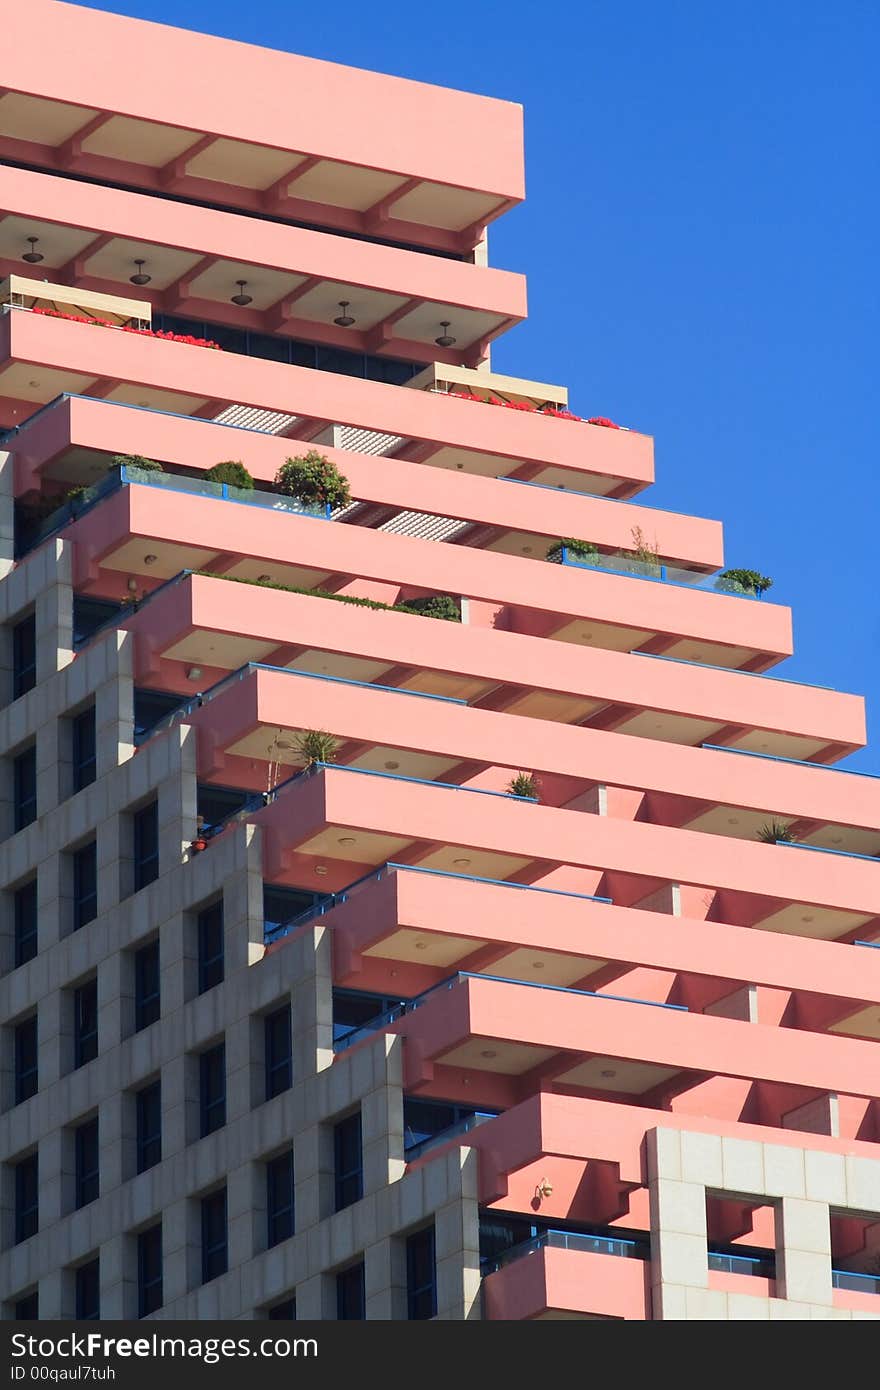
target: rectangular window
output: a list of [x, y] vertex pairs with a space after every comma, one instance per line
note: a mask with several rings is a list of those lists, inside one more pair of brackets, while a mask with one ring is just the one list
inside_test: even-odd
[[39, 1226], [39, 1178], [38, 1155], [35, 1153], [15, 1165], [15, 1244], [20, 1243], [36, 1234]]
[[37, 953], [37, 879], [33, 878], [14, 893], [14, 962], [16, 968], [26, 963], [35, 957]]
[[138, 1317], [143, 1318], [162, 1306], [163, 1296], [162, 1226], [160, 1222], [137, 1235], [138, 1291]]
[[97, 916], [97, 844], [94, 840], [73, 853], [73, 931], [79, 930]]
[[74, 991], [74, 1067], [78, 1068], [93, 1060], [98, 1054], [98, 1016], [97, 981], [95, 977]]
[[296, 1320], [296, 1300], [294, 1296], [275, 1305], [267, 1310], [267, 1316], [269, 1320]]
[[16, 832], [31, 824], [37, 817], [36, 766], [36, 746], [32, 745], [15, 758], [13, 766], [14, 798], [14, 827]]
[[134, 890], [139, 890], [156, 880], [159, 870], [158, 802], [154, 801], [136, 813], [133, 818]]
[[335, 1206], [338, 1211], [359, 1200], [363, 1194], [362, 1169], [362, 1143], [361, 1114], [360, 1109], [334, 1127], [335, 1182]]
[[39, 1301], [38, 1290], [35, 1289], [29, 1293], [16, 1300], [14, 1306], [14, 1320], [36, 1321], [39, 1317]]
[[99, 1194], [99, 1129], [98, 1118], [96, 1117], [75, 1128], [75, 1204], [78, 1209], [96, 1200]]
[[100, 1316], [100, 1263], [98, 1257], [85, 1264], [80, 1266], [75, 1271], [75, 1315], [77, 1320], [98, 1320]]
[[223, 903], [221, 899], [198, 914], [197, 923], [198, 949], [198, 986], [200, 995], [224, 981], [224, 920]]
[[437, 1313], [436, 1289], [435, 1233], [434, 1224], [408, 1237], [406, 1243], [408, 1320], [423, 1320], [433, 1318]]
[[290, 1088], [292, 1084], [292, 1050], [290, 1005], [286, 1005], [265, 1016], [264, 1027], [265, 1091], [266, 1101]]
[[72, 719], [72, 777], [74, 794], [96, 781], [96, 715], [95, 706], [91, 707]]
[[137, 1172], [142, 1173], [161, 1161], [162, 1145], [161, 1082], [157, 1080], [136, 1092], [136, 1138]]
[[38, 1087], [38, 1017], [34, 1015], [15, 1027], [14, 1036], [15, 1102], [19, 1104], [36, 1094]]
[[33, 689], [36, 683], [36, 616], [32, 613], [13, 627], [12, 637], [13, 653], [13, 701]]
[[267, 1243], [270, 1248], [294, 1235], [294, 1182], [293, 1153], [291, 1149], [266, 1163], [267, 1199]]
[[362, 1261], [338, 1274], [336, 1280], [337, 1302], [337, 1320], [365, 1320], [365, 1286], [364, 1265]]
[[226, 1124], [226, 1097], [225, 1044], [220, 1044], [200, 1054], [200, 1127], [201, 1137], [205, 1137]]
[[135, 984], [135, 1031], [140, 1031], [158, 1021], [160, 1014], [160, 946], [158, 939], [136, 951], [134, 962]]
[[222, 1190], [202, 1199], [201, 1204], [202, 1268], [202, 1282], [206, 1283], [226, 1272], [227, 1268], [227, 1197], [225, 1186]]

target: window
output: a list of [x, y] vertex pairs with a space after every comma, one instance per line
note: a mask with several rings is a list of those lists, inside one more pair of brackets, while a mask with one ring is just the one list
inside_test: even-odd
[[136, 1092], [136, 1148], [137, 1172], [142, 1173], [161, 1161], [162, 1145], [161, 1082], [157, 1080]]
[[136, 951], [134, 961], [135, 987], [135, 1031], [140, 1031], [158, 1021], [160, 1014], [160, 948], [158, 939]]
[[267, 1243], [270, 1248], [294, 1235], [294, 1184], [293, 1151], [291, 1149], [266, 1163], [267, 1199]]
[[265, 1016], [264, 1023], [265, 1094], [267, 1101], [292, 1086], [292, 1051], [290, 1006], [286, 1005]]
[[133, 698], [134, 728], [134, 742], [137, 744], [144, 741], [161, 720], [185, 703], [185, 699], [178, 694], [135, 688]]
[[39, 1224], [39, 1178], [38, 1155], [34, 1153], [16, 1164], [14, 1169], [15, 1181], [15, 1244], [21, 1243], [37, 1233]]
[[264, 936], [268, 939], [314, 905], [318, 900], [320, 895], [308, 891], [280, 886], [264, 885], [263, 896], [264, 924]]
[[94, 840], [73, 853], [73, 931], [79, 930], [97, 916], [97, 844]]
[[198, 990], [200, 994], [209, 990], [224, 980], [224, 921], [223, 902], [220, 900], [199, 913], [197, 921], [198, 953]]
[[220, 787], [209, 784], [198, 784], [197, 789], [197, 811], [199, 827], [206, 834], [210, 836], [223, 821], [236, 812], [242, 809], [252, 796], [252, 792], [240, 789]]
[[20, 1104], [36, 1094], [38, 1087], [38, 1017], [34, 1015], [15, 1027], [14, 1038], [15, 1104]]
[[361, 1114], [359, 1110], [334, 1126], [335, 1177], [335, 1206], [337, 1211], [359, 1200], [363, 1196]]
[[226, 1115], [225, 1044], [220, 1044], [200, 1054], [200, 1129], [201, 1137], [205, 1137], [225, 1125]]
[[365, 1025], [369, 1024], [402, 1005], [403, 1001], [396, 997], [342, 989], [334, 989], [332, 994], [333, 1004], [333, 1038], [334, 1046], [343, 1043], [348, 1036]]
[[36, 766], [36, 746], [32, 745], [15, 758], [13, 766], [14, 800], [14, 827], [16, 832], [31, 824], [37, 815]]
[[206, 1283], [226, 1272], [227, 1268], [227, 1196], [225, 1188], [202, 1199], [201, 1204], [202, 1266], [202, 1282]]
[[497, 1111], [486, 1109], [476, 1110], [472, 1105], [404, 1096], [403, 1103], [404, 1147], [405, 1154], [409, 1156], [433, 1139], [459, 1127], [463, 1129], [469, 1120], [475, 1123], [492, 1117]]
[[34, 612], [13, 627], [12, 637], [13, 653], [13, 701], [34, 688], [36, 681], [36, 619]]
[[115, 601], [99, 599], [74, 594], [73, 603], [73, 644], [76, 649], [85, 644], [100, 628], [118, 618], [124, 610], [123, 605]]
[[79, 1068], [96, 1058], [98, 1050], [98, 1018], [97, 979], [94, 978], [74, 991], [74, 1067]]
[[267, 1310], [267, 1316], [269, 1320], [296, 1320], [296, 1300], [294, 1296], [275, 1305]]
[[134, 858], [134, 891], [138, 891], [158, 878], [159, 866], [158, 835], [158, 802], [154, 801], [136, 813], [133, 818]]
[[365, 1288], [364, 1265], [362, 1261], [338, 1274], [336, 1280], [337, 1302], [337, 1320], [365, 1320]]
[[143, 1318], [162, 1306], [163, 1295], [162, 1227], [161, 1222], [139, 1233], [137, 1239], [138, 1293], [138, 1316]]
[[14, 1304], [14, 1320], [36, 1321], [39, 1317], [39, 1302], [38, 1289], [34, 1290], [16, 1300]]
[[26, 963], [37, 955], [37, 881], [35, 877], [14, 893], [14, 963], [16, 968]]
[[99, 1129], [98, 1118], [96, 1117], [75, 1128], [75, 1203], [77, 1210], [96, 1200], [99, 1194]]
[[96, 781], [96, 713], [94, 705], [72, 719], [72, 779], [74, 794]]
[[435, 1231], [432, 1225], [408, 1237], [406, 1243], [408, 1320], [423, 1320], [433, 1318], [437, 1313], [436, 1291]]
[[78, 1267], [75, 1272], [75, 1315], [77, 1320], [98, 1320], [100, 1316], [100, 1258], [96, 1258]]

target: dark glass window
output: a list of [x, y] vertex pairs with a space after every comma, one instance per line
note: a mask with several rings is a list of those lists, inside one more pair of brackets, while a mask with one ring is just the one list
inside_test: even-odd
[[96, 1117], [75, 1128], [75, 1201], [76, 1207], [80, 1208], [96, 1200], [99, 1194], [99, 1129], [98, 1118]]
[[290, 1005], [285, 1005], [264, 1017], [265, 1094], [267, 1101], [292, 1086], [292, 1050]]
[[432, 1225], [408, 1237], [406, 1243], [408, 1320], [421, 1320], [433, 1318], [437, 1313], [436, 1289], [435, 1233]]
[[77, 1320], [98, 1320], [100, 1316], [100, 1258], [96, 1258], [78, 1267], [75, 1273], [75, 1301], [76, 1311], [75, 1315]]
[[241, 809], [253, 794], [245, 790], [214, 786], [210, 784], [199, 784], [197, 788], [197, 811], [199, 819], [199, 829], [209, 836], [216, 827], [230, 816]]
[[20, 1104], [36, 1094], [38, 1087], [38, 1017], [34, 1015], [15, 1027], [14, 1036], [15, 1104]]
[[36, 746], [32, 745], [15, 758], [13, 766], [14, 800], [14, 831], [19, 831], [33, 822], [37, 815], [37, 801]]
[[36, 683], [36, 618], [33, 612], [13, 627], [12, 637], [13, 653], [13, 701], [33, 689]]
[[97, 916], [97, 844], [94, 840], [73, 853], [73, 930], [79, 930]]
[[285, 926], [314, 905], [320, 895], [303, 890], [264, 884], [263, 897], [264, 919], [264, 933], [267, 938], [274, 932]]
[[73, 601], [73, 644], [76, 649], [85, 644], [97, 630], [119, 616], [128, 606], [112, 601], [87, 597], [75, 594]]
[[73, 790], [77, 792], [94, 782], [96, 777], [96, 708], [92, 706], [73, 719], [72, 724], [72, 756]]
[[158, 939], [137, 950], [135, 954], [134, 964], [135, 982], [135, 1031], [140, 1031], [158, 1021], [160, 1014], [160, 947]]
[[151, 883], [158, 877], [159, 867], [158, 802], [154, 801], [136, 813], [133, 818], [134, 858], [134, 887], [136, 892]]
[[141, 743], [164, 718], [185, 703], [185, 698], [180, 695], [167, 692], [135, 688], [133, 698], [134, 728], [134, 743]]
[[14, 963], [16, 968], [28, 962], [36, 956], [38, 943], [37, 906], [37, 879], [33, 878], [14, 893]]
[[[404, 1150], [408, 1152], [427, 1141], [468, 1119], [476, 1113], [473, 1106], [404, 1096], [403, 1107], [404, 1135]], [[487, 1116], [497, 1112], [481, 1109], [480, 1114]]]
[[226, 1124], [226, 1097], [225, 1044], [220, 1044], [200, 1054], [200, 1104], [201, 1136], [205, 1137]]
[[335, 1205], [337, 1211], [359, 1200], [363, 1194], [362, 1165], [362, 1139], [361, 1114], [359, 1109], [334, 1127], [335, 1185]]
[[341, 989], [333, 989], [333, 1044], [341, 1042], [351, 1033], [401, 1005], [405, 1002], [396, 997]]
[[138, 1285], [138, 1316], [142, 1318], [161, 1307], [163, 1299], [163, 1277], [162, 1226], [160, 1222], [137, 1235]]
[[39, 1174], [38, 1155], [35, 1153], [15, 1164], [15, 1243], [20, 1243], [37, 1233], [39, 1224]]
[[136, 1092], [136, 1144], [137, 1172], [141, 1173], [161, 1162], [162, 1152], [162, 1126], [161, 1083], [158, 1079]]
[[39, 1301], [38, 1290], [35, 1289], [15, 1301], [14, 1310], [14, 1320], [36, 1321], [39, 1317]]
[[198, 973], [199, 993], [203, 993], [221, 983], [224, 978], [224, 919], [223, 902], [220, 900], [199, 913], [197, 921], [198, 951]]
[[366, 1315], [365, 1310], [365, 1286], [364, 1265], [362, 1261], [337, 1274], [336, 1282], [337, 1302], [337, 1320], [364, 1320]]
[[74, 1067], [78, 1068], [88, 1063], [98, 1055], [98, 1016], [97, 979], [92, 979], [74, 991]]
[[222, 1190], [202, 1199], [201, 1204], [202, 1264], [202, 1282], [206, 1283], [227, 1271], [227, 1197], [225, 1186]]
[[270, 1248], [294, 1235], [294, 1182], [293, 1153], [291, 1149], [266, 1163], [267, 1201], [267, 1243]]
[[273, 1320], [296, 1320], [296, 1300], [294, 1296], [279, 1303], [268, 1309], [267, 1314], [268, 1319]]

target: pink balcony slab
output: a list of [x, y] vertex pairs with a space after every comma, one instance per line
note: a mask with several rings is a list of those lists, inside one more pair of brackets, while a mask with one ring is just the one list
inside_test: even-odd
[[514, 1259], [486, 1277], [483, 1284], [484, 1316], [490, 1320], [565, 1319], [596, 1319], [644, 1320], [650, 1317], [650, 1264], [642, 1261], [567, 1249], [545, 1246], [518, 1259]]

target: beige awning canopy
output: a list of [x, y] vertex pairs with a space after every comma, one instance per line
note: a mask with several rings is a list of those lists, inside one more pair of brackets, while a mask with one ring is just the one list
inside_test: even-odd
[[100, 320], [119, 326], [132, 325], [140, 327], [151, 327], [151, 304], [146, 301], [99, 293], [17, 275], [10, 275], [0, 280], [0, 304], [29, 309], [38, 308], [48, 309], [86, 319]]
[[523, 402], [537, 407], [550, 406], [556, 409], [568, 409], [568, 390], [564, 387], [507, 376], [485, 370], [434, 363], [407, 382], [406, 386], [420, 390], [448, 392], [461, 391], [487, 399], [491, 397], [504, 401]]

